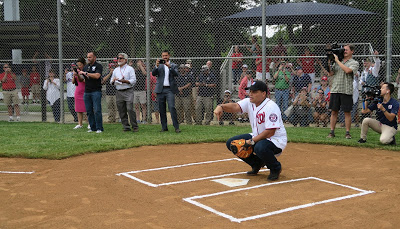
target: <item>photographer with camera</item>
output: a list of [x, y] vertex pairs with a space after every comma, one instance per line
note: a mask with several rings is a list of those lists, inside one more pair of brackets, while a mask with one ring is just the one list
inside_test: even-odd
[[[352, 100], [353, 90], [353, 80], [354, 74], [358, 71], [359, 63], [352, 58], [355, 48], [354, 44], [348, 44], [341, 48], [331, 49], [332, 53], [329, 53], [328, 56], [328, 67], [329, 77], [333, 77], [329, 107], [332, 111], [330, 121], [331, 131], [327, 137], [330, 138], [336, 137], [334, 131], [336, 126], [339, 110], [342, 109], [345, 115], [345, 126], [346, 130], [345, 139], [351, 139], [350, 131], [351, 125], [351, 112], [353, 104], [353, 98]], [[334, 58], [334, 62], [332, 65], [332, 61], [329, 56], [333, 56]], [[343, 60], [337, 56], [342, 56], [343, 54]]]
[[[370, 127], [376, 132], [381, 134], [380, 138], [380, 142], [383, 144], [395, 145], [395, 135], [397, 131], [397, 122], [396, 118], [399, 108], [399, 104], [396, 99], [390, 97], [394, 90], [394, 84], [386, 82], [381, 86], [380, 93], [380, 99], [368, 97], [364, 103], [362, 109], [362, 114], [369, 113], [376, 109], [376, 119], [369, 118], [365, 118], [362, 123], [359, 143], [365, 143], [367, 135], [368, 129]], [[368, 104], [371, 102], [370, 106]]]

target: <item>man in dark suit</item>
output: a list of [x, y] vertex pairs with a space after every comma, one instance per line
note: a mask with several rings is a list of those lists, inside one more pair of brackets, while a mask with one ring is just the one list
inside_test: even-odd
[[157, 102], [158, 102], [162, 128], [160, 132], [168, 131], [167, 124], [166, 108], [166, 104], [168, 101], [168, 106], [171, 116], [174, 128], [176, 133], [180, 133], [179, 124], [177, 118], [177, 114], [175, 106], [175, 94], [179, 93], [179, 91], [175, 79], [178, 75], [178, 70], [177, 65], [169, 61], [170, 56], [169, 51], [165, 50], [162, 53], [162, 59], [156, 59], [156, 65], [153, 70], [152, 73], [153, 76], [157, 77], [157, 80], [155, 88], [155, 92], [157, 95]]

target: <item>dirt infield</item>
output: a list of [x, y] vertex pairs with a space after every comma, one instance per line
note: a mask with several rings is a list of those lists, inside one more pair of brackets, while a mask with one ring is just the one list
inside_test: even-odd
[[[249, 177], [244, 174], [231, 175], [223, 178], [250, 179], [247, 185], [235, 187], [229, 187], [204, 177], [218, 176], [246, 171], [250, 168], [245, 163], [235, 160], [225, 160], [233, 157], [223, 143], [207, 144], [152, 146], [81, 156], [63, 160], [37, 160], [0, 158], [0, 228], [247, 228], [252, 227], [275, 228], [396, 228], [400, 226], [400, 152], [332, 146], [290, 143], [278, 160], [282, 161], [283, 170], [280, 180], [274, 183], [265, 181], [269, 172], [261, 172], [258, 176]], [[198, 196], [196, 202], [216, 211], [206, 210], [183, 199]], [[248, 219], [239, 223], [217, 214], [222, 213], [235, 219]], [[17, 174], [4, 172], [29, 172], [35, 171], [31, 174]], [[356, 195], [363, 191], [374, 191], [363, 195]], [[134, 180], [125, 175], [129, 175], [139, 180]], [[135, 171], [124, 175], [116, 174]], [[214, 193], [221, 193], [215, 195], [203, 196]], [[217, 161], [211, 163], [202, 162]]]

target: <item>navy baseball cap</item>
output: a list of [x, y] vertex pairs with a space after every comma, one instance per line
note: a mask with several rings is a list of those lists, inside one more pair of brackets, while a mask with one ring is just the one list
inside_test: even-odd
[[257, 80], [253, 82], [250, 87], [245, 88], [245, 90], [257, 91], [260, 90], [258, 91], [263, 91], [268, 92], [268, 87], [264, 82]]

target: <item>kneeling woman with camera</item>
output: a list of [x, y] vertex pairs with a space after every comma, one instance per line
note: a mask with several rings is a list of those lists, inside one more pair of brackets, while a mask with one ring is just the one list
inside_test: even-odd
[[369, 105], [368, 99], [363, 102], [362, 112], [363, 114], [370, 113], [374, 110], [376, 110], [376, 120], [371, 118], [365, 118], [362, 123], [359, 143], [365, 143], [369, 126], [375, 131], [381, 134], [380, 139], [381, 144], [390, 144], [395, 145], [395, 135], [397, 131], [397, 121], [396, 117], [399, 109], [399, 104], [396, 99], [390, 97], [394, 90], [394, 84], [386, 82], [381, 86], [380, 95], [383, 98], [382, 103], [378, 102], [373, 102]]

